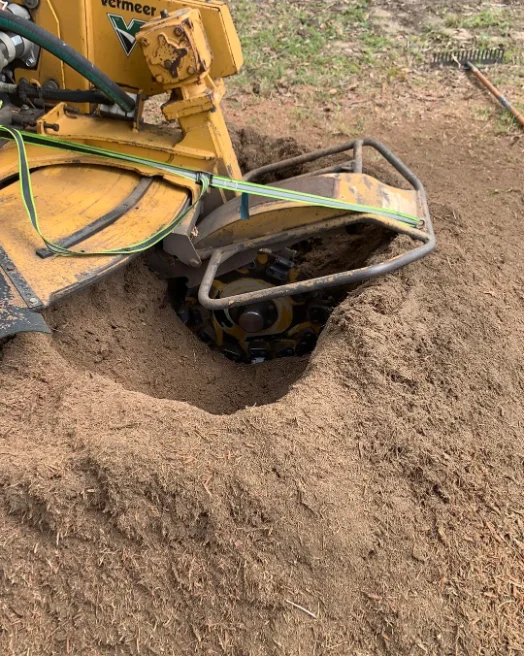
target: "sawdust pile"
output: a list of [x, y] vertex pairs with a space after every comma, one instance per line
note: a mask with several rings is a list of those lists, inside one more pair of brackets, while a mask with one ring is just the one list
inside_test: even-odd
[[[523, 649], [523, 423], [524, 290], [521, 247], [524, 237], [520, 172], [517, 155], [505, 142], [475, 144], [456, 133], [456, 149], [438, 162], [407, 157], [428, 183], [439, 239], [439, 253], [422, 263], [352, 293], [335, 312], [311, 360], [268, 363], [259, 367], [238, 367], [211, 353], [183, 329], [164, 297], [163, 286], [140, 263], [49, 313], [54, 336], [21, 335], [3, 348], [0, 364], [0, 653], [5, 654], [229, 654], [237, 656], [296, 654], [513, 654]], [[490, 147], [500, 161], [471, 166], [472, 148], [479, 156]], [[440, 153], [438, 136], [428, 136], [418, 151]], [[403, 136], [401, 152], [417, 151]]]

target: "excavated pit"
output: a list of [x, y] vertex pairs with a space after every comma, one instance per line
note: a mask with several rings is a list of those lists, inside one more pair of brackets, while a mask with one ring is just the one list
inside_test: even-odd
[[[63, 358], [74, 366], [111, 379], [126, 389], [143, 393], [156, 398], [182, 401], [217, 415], [230, 414], [249, 406], [261, 406], [271, 404], [286, 395], [290, 388], [305, 372], [310, 356], [282, 358], [252, 365], [234, 363], [203, 342], [182, 323], [169, 301], [166, 284], [151, 273], [142, 259], [92, 288], [48, 310], [45, 317], [54, 331], [53, 345]], [[383, 247], [389, 238], [383, 231], [366, 230], [358, 234], [334, 233], [323, 239], [312, 240], [302, 252], [297, 268], [307, 276], [324, 275], [341, 269], [349, 263], [354, 267], [366, 260], [372, 252]], [[349, 287], [332, 290], [332, 296], [338, 303], [346, 297]]]
[[214, 414], [229, 414], [247, 406], [258, 406], [272, 403], [286, 394], [290, 387], [303, 373], [307, 365], [307, 358], [296, 358], [263, 363], [259, 366], [237, 365], [211, 349], [197, 338], [178, 318], [167, 297], [165, 283], [157, 279], [141, 260], [125, 270], [78, 296], [48, 311], [47, 318], [55, 331], [54, 338], [55, 347], [66, 360], [91, 372], [110, 378], [127, 389], [141, 392], [153, 397], [183, 401]]
[[[236, 364], [197, 338], [178, 318], [168, 296], [166, 284], [150, 272], [142, 259], [92, 288], [48, 310], [45, 315], [54, 332], [53, 344], [62, 357], [76, 367], [109, 378], [128, 390], [140, 392], [154, 398], [181, 401], [216, 415], [228, 415], [246, 407], [272, 404], [287, 394], [291, 387], [305, 373], [310, 355], [273, 360], [254, 365]], [[334, 232], [298, 245], [297, 268], [302, 278], [324, 275], [362, 266], [374, 253], [382, 251], [391, 240], [391, 234], [379, 229], [363, 226]], [[242, 170], [248, 170], [305, 152], [293, 139], [270, 140], [251, 130], [242, 130], [234, 136]], [[330, 291], [333, 307], [341, 302], [353, 288], [348, 286]], [[282, 171], [282, 176], [299, 175], [304, 169]], [[322, 160], [320, 167], [345, 158], [339, 155], [331, 160]]]

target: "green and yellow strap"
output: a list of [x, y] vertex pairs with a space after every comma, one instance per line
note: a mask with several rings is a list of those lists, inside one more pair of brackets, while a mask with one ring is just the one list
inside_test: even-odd
[[[421, 221], [417, 217], [394, 210], [351, 203], [342, 200], [253, 183], [223, 177], [200, 171], [195, 171], [170, 164], [81, 144], [18, 130], [5, 126], [0, 126], [0, 131], [15, 142], [18, 153], [20, 189], [25, 208], [31, 223], [50, 251], [60, 256], [108, 256], [138, 254], [152, 247], [167, 237], [183, 219], [201, 200], [210, 187], [230, 191], [241, 193], [244, 199], [250, 194], [279, 200], [289, 201], [327, 208], [345, 210], [349, 212], [364, 213], [396, 220], [411, 227], [418, 227]], [[47, 239], [43, 234], [40, 227], [32, 188], [29, 164], [25, 144], [36, 145], [140, 165], [187, 179], [200, 185], [200, 192], [195, 202], [173, 219], [173, 221], [145, 240], [125, 247], [103, 251], [94, 251], [72, 250], [61, 246]], [[245, 212], [247, 203], [242, 203]]]
[[71, 250], [53, 242], [46, 238], [42, 232], [40, 226], [34, 198], [30, 176], [30, 170], [23, 135], [20, 131], [0, 125], [0, 130], [9, 134], [15, 143], [18, 151], [20, 189], [23, 202], [31, 223], [50, 251], [58, 255], [67, 256], [106, 256], [138, 254], [152, 247], [168, 236], [183, 219], [200, 201], [209, 188], [209, 177], [202, 178], [200, 193], [196, 201], [173, 219], [173, 221], [145, 240], [125, 247], [101, 251], [93, 251]]

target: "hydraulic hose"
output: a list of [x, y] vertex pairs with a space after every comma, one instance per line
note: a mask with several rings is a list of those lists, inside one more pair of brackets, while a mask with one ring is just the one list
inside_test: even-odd
[[114, 104], [105, 94], [97, 90], [80, 90], [58, 89], [49, 89], [37, 87], [22, 79], [19, 84], [15, 84], [0, 82], [0, 93], [17, 94], [23, 101], [25, 98], [34, 99], [38, 99], [64, 102], [100, 104]]
[[97, 90], [80, 90], [39, 88], [22, 79], [18, 86], [14, 85], [4, 85], [0, 82], [0, 92], [4, 90], [3, 87], [14, 86], [14, 90], [5, 90], [11, 93], [16, 93], [24, 100], [25, 98], [34, 99], [38, 98], [44, 100], [79, 103], [106, 104], [114, 104], [104, 93]]
[[0, 29], [18, 34], [53, 54], [84, 77], [89, 81], [122, 109], [126, 112], [132, 112], [136, 103], [111, 79], [91, 62], [59, 38], [27, 19], [21, 18], [8, 11], [0, 10]]

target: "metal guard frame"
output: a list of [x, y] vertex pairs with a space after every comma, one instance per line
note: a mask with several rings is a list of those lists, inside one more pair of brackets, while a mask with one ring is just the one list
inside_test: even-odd
[[[277, 298], [301, 294], [376, 278], [393, 272], [426, 256], [436, 248], [436, 241], [429, 211], [425, 189], [420, 181], [403, 162], [381, 143], [371, 138], [364, 138], [332, 148], [318, 151], [266, 166], [248, 173], [243, 179], [251, 181], [265, 174], [313, 161], [341, 152], [352, 151], [354, 155], [353, 172], [363, 173], [363, 148], [368, 147], [378, 152], [412, 187], [419, 195], [424, 215], [420, 228], [413, 228], [390, 219], [367, 215], [350, 214], [321, 222], [242, 242], [208, 252], [204, 251], [198, 252], [202, 259], [210, 258], [199, 289], [198, 300], [203, 307], [212, 311], [219, 311]], [[291, 244], [306, 238], [357, 223], [378, 225], [397, 233], [406, 235], [422, 244], [400, 255], [379, 263], [356, 269], [220, 299], [212, 298], [210, 294], [219, 267], [233, 257], [241, 253], [283, 243]], [[337, 166], [327, 170], [337, 171]]]

